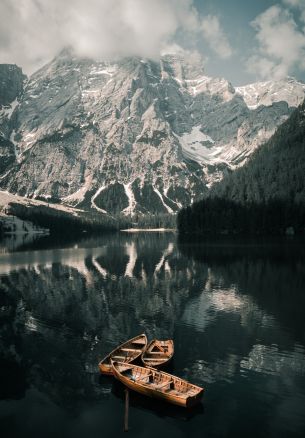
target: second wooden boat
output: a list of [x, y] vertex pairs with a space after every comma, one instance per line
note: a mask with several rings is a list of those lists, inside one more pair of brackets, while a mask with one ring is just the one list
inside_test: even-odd
[[116, 378], [129, 388], [137, 392], [150, 397], [155, 397], [179, 406], [188, 407], [192, 406], [198, 403], [202, 397], [204, 389], [196, 385], [189, 383], [182, 379], [164, 372], [162, 372], [153, 368], [146, 368], [135, 365], [112, 361], [113, 373]]
[[173, 356], [174, 352], [174, 345], [173, 340], [160, 340], [154, 339], [149, 343], [147, 347], [143, 352], [141, 356], [142, 361], [146, 366], [157, 367], [164, 365], [170, 361]]
[[129, 340], [117, 347], [104, 358], [99, 362], [99, 369], [102, 374], [107, 374], [111, 375], [113, 372], [111, 363], [111, 359], [122, 362], [128, 363], [138, 358], [147, 347], [147, 338], [145, 334], [141, 334]]

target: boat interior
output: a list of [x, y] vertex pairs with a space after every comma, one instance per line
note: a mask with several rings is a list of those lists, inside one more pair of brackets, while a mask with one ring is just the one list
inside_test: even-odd
[[173, 347], [166, 341], [158, 341], [149, 345], [147, 349], [144, 354], [143, 359], [145, 363], [158, 364], [159, 361], [162, 365], [162, 363], [166, 359], [170, 357], [172, 355], [173, 351]]
[[104, 363], [107, 365], [111, 365], [111, 359], [115, 361], [126, 362], [130, 362], [138, 357], [139, 357], [139, 355], [142, 351], [146, 344], [146, 342], [142, 337], [141, 339], [135, 340], [131, 342], [124, 347], [118, 348], [114, 353], [109, 355], [105, 360]]
[[120, 362], [129, 361], [129, 362], [135, 359], [139, 356], [139, 351], [137, 350], [126, 348], [122, 348], [118, 350], [114, 354], [108, 357], [105, 361], [105, 363], [111, 365], [111, 359], [117, 361], [122, 361]]
[[124, 376], [128, 378], [136, 383], [143, 385], [148, 386], [152, 389], [175, 395], [179, 395], [181, 397], [186, 397], [195, 395], [198, 393], [198, 389], [193, 385], [186, 382], [181, 379], [162, 373], [156, 371], [152, 369], [140, 367], [121, 364], [117, 364], [118, 371]]

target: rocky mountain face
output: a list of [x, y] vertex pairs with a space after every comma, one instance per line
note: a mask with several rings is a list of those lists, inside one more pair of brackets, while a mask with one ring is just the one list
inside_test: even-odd
[[274, 81], [259, 82], [240, 87], [236, 87], [236, 91], [242, 95], [246, 103], [250, 109], [256, 109], [260, 106], [270, 106], [275, 102], [281, 101], [286, 102], [291, 106], [297, 107], [304, 101], [304, 83], [297, 82], [294, 78], [288, 77], [284, 80]]
[[[251, 203], [262, 203], [265, 205], [273, 201], [281, 201], [285, 204], [295, 204], [301, 215], [301, 206], [305, 210], [305, 134], [305, 100], [291, 115], [287, 121], [278, 128], [276, 132], [266, 144], [253, 153], [251, 157], [243, 167], [228, 175], [220, 182], [214, 185], [209, 194], [213, 197], [227, 199], [244, 205]], [[304, 216], [301, 217], [302, 227], [304, 229]], [[284, 215], [282, 211], [281, 216]]]
[[26, 76], [22, 72], [21, 68], [15, 65], [5, 64], [0, 64], [0, 108], [10, 105], [14, 100], [20, 96], [23, 90], [23, 86]]
[[92, 208], [101, 212], [130, 214], [137, 213], [173, 212], [201, 197], [213, 182], [220, 180], [228, 170], [241, 166], [258, 146], [267, 140], [305, 96], [305, 85], [290, 78], [278, 83], [262, 83], [236, 88], [224, 79], [207, 77], [198, 56], [188, 54], [164, 55], [159, 62], [136, 58], [121, 59], [116, 62], [96, 62], [86, 59], [76, 59], [66, 49], [51, 62], [34, 74], [25, 82], [21, 70], [14, 66], [2, 66], [0, 72], [0, 147], [0, 189], [28, 197], [48, 198], [82, 208]]
[[216, 235], [271, 236], [295, 235], [303, 236], [305, 231], [305, 132], [305, 100], [276, 131], [274, 135], [263, 145], [255, 151], [245, 165], [228, 174], [219, 182], [213, 185], [206, 198], [194, 203], [186, 208], [181, 209], [177, 218], [177, 225], [178, 231], [189, 239], [189, 234], [202, 235]]
[[18, 98], [21, 97], [26, 76], [22, 74], [22, 69], [14, 65], [4, 64], [0, 64], [0, 176], [4, 170], [5, 171], [7, 167], [14, 164], [16, 160], [14, 149], [14, 145], [9, 140], [11, 129], [11, 124], [10, 120], [15, 108], [18, 104]]

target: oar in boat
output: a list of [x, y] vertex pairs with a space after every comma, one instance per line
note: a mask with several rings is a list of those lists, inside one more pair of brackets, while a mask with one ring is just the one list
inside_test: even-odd
[[204, 389], [196, 385], [190, 383], [180, 378], [164, 372], [148, 367], [146, 368], [135, 365], [112, 361], [113, 373], [116, 378], [127, 387], [137, 392], [150, 397], [155, 397], [180, 406], [189, 407], [198, 403], [202, 397]]
[[101, 373], [111, 375], [112, 373], [111, 359], [122, 362], [128, 363], [134, 360], [139, 357], [147, 346], [147, 338], [145, 334], [141, 334], [125, 342], [116, 348], [112, 351], [104, 358], [100, 361], [98, 365]]
[[160, 340], [154, 339], [149, 343], [147, 347], [143, 352], [141, 356], [142, 361], [146, 366], [157, 367], [164, 365], [170, 361], [173, 356], [174, 352], [174, 344], [173, 340]]

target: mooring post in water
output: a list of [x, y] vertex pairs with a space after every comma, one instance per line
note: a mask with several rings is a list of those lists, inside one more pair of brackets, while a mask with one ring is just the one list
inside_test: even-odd
[[128, 425], [129, 407], [129, 391], [126, 387], [125, 392], [125, 410], [124, 427], [124, 431], [127, 432], [128, 430]]

